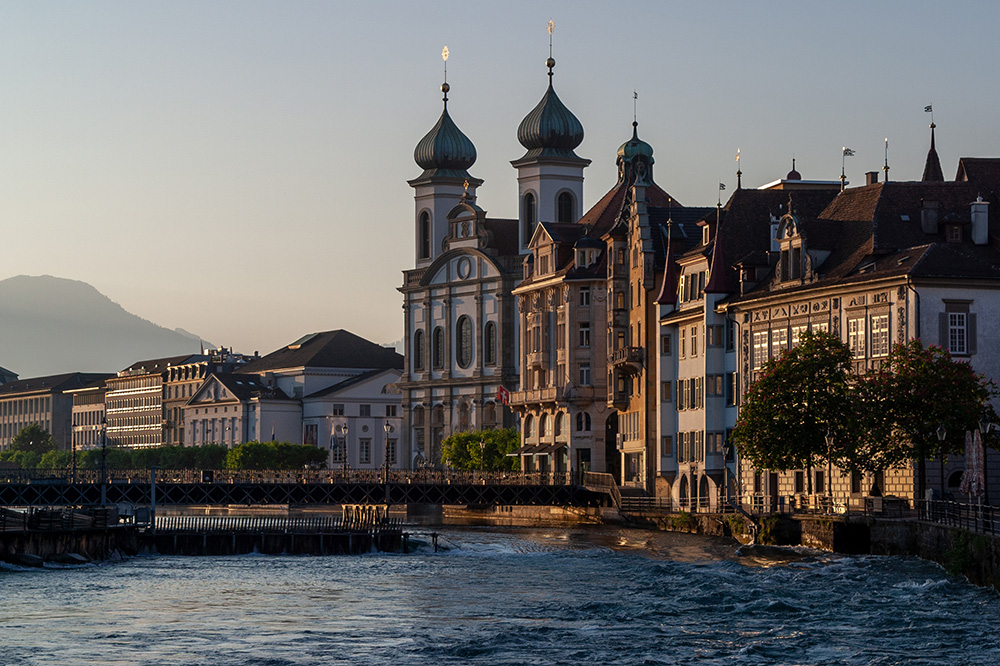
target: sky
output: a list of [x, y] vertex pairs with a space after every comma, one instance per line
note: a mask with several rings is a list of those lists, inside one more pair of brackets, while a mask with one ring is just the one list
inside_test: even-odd
[[413, 191], [405, 182], [419, 175], [412, 150], [441, 114], [442, 48], [448, 45], [449, 112], [477, 149], [478, 202], [493, 217], [517, 217], [516, 172], [508, 163], [525, 153], [515, 138], [518, 125], [546, 91], [547, 21], [554, 20], [555, 87], [562, 101], [582, 121], [586, 136], [576, 154], [594, 161], [585, 172], [584, 205], [590, 207], [616, 182], [616, 148], [631, 135], [634, 91], [640, 136], [654, 147], [656, 181], [684, 205], [714, 205], [720, 181], [732, 192], [739, 148], [745, 188], [780, 179], [795, 162], [804, 179], [839, 179], [844, 145], [856, 152], [846, 160], [847, 178], [856, 185], [882, 166], [887, 136], [892, 180], [915, 180], [921, 175], [929, 141], [927, 105], [933, 105], [938, 150], [946, 178], [953, 178], [960, 156], [1000, 156], [1000, 92], [994, 67], [1000, 60], [1000, 4], [994, 1], [774, 2], [719, 1], [415, 2], [232, 2], [3, 2], [0, 7], [0, 277], [47, 274], [88, 282], [132, 313], [245, 353], [272, 351], [310, 332], [344, 328], [376, 342], [391, 343], [403, 336], [401, 272], [414, 266]]

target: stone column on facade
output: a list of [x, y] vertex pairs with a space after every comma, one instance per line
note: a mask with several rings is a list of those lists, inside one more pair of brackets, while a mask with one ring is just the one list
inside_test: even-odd
[[483, 376], [484, 372], [486, 356], [484, 352], [483, 344], [484, 338], [484, 328], [486, 324], [485, 312], [484, 312], [482, 288], [483, 284], [481, 280], [477, 283], [474, 299], [475, 303], [476, 321], [476, 329], [472, 364], [474, 377], [479, 377]]
[[455, 330], [453, 318], [452, 297], [449, 289], [449, 295], [442, 299], [442, 303], [444, 311], [443, 342], [443, 361], [442, 378], [446, 379], [451, 377], [452, 361], [452, 335]]

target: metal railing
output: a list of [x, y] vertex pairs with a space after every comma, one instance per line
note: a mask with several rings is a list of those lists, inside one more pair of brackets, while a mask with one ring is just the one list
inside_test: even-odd
[[995, 535], [1000, 534], [1000, 507], [988, 505], [970, 504], [939, 500], [926, 500], [918, 503], [917, 509], [920, 519], [927, 521], [967, 530], [978, 533]]

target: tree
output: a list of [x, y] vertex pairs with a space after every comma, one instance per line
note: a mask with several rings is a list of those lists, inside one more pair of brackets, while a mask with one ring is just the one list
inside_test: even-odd
[[328, 451], [315, 446], [294, 444], [287, 442], [262, 442], [252, 441], [237, 446], [228, 451], [225, 460], [225, 468], [232, 470], [255, 469], [301, 469], [307, 466], [322, 466], [327, 461]]
[[37, 423], [33, 423], [22, 428], [12, 439], [8, 450], [13, 451], [36, 453], [40, 455], [56, 450], [57, 446], [49, 432], [44, 429]]
[[[852, 409], [851, 380], [851, 350], [838, 337], [823, 332], [803, 334], [799, 345], [764, 364], [760, 377], [747, 392], [730, 440], [738, 447], [740, 456], [758, 468], [782, 471], [807, 468], [844, 457], [841, 447], [855, 439], [857, 421]], [[832, 449], [827, 445], [827, 433], [833, 435], [836, 448]]]
[[[505, 429], [495, 430], [483, 430], [454, 433], [442, 442], [442, 461], [446, 460], [452, 468], [463, 470], [514, 471], [520, 468], [518, 457], [507, 455], [515, 452], [520, 446], [519, 433], [514, 429]], [[486, 444], [484, 449], [480, 442]]]
[[[915, 458], [918, 463], [919, 495], [923, 498], [926, 488], [926, 458], [943, 457], [964, 452], [965, 432], [976, 429], [983, 415], [995, 423], [997, 416], [989, 401], [998, 395], [996, 384], [975, 371], [969, 363], [952, 358], [948, 351], [935, 345], [925, 347], [919, 339], [894, 345], [888, 357], [879, 369], [871, 371], [859, 379], [857, 390], [862, 411], [862, 424], [857, 467], [871, 471], [879, 471]], [[942, 442], [936, 434], [942, 425], [947, 436]]]

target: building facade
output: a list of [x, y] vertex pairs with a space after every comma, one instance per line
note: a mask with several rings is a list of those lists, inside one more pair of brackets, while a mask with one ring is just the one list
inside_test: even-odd
[[73, 412], [73, 395], [70, 391], [107, 378], [108, 374], [86, 373], [68, 373], [59, 375], [13, 381], [0, 385], [0, 450], [7, 449], [18, 432], [28, 425], [37, 424], [52, 436], [60, 450], [70, 450], [73, 442], [72, 416]]

